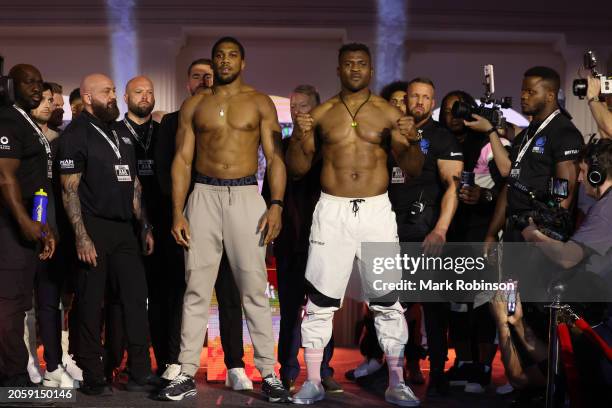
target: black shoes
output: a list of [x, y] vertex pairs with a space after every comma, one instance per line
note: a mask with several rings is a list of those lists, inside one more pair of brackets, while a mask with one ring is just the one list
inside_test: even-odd
[[125, 389], [130, 392], [152, 392], [162, 387], [163, 384], [161, 379], [155, 375], [151, 374], [142, 379], [137, 379], [130, 377], [128, 381], [125, 386]]
[[268, 401], [273, 403], [278, 402], [291, 402], [290, 392], [286, 390], [279, 378], [275, 374], [271, 374], [264, 378], [262, 382], [262, 393], [267, 397]]
[[191, 398], [196, 396], [196, 385], [193, 377], [182, 372], [177, 376], [163, 389], [158, 393], [158, 399], [162, 400], [177, 401], [183, 400], [185, 398]]
[[474, 367], [472, 363], [462, 362], [460, 363], [456, 363], [447, 371], [444, 374], [449, 383], [450, 386], [466, 386], [468, 382], [473, 376]]
[[85, 381], [80, 385], [79, 391], [87, 395], [94, 396], [104, 396], [108, 397], [113, 395], [112, 387], [108, 383], [104, 381]]
[[344, 391], [342, 387], [332, 376], [327, 376], [329, 377], [322, 378], [321, 382], [324, 388], [327, 393], [341, 393]]
[[443, 372], [430, 372], [429, 382], [427, 388], [427, 397], [445, 397], [450, 395], [450, 386], [449, 382], [447, 378]]

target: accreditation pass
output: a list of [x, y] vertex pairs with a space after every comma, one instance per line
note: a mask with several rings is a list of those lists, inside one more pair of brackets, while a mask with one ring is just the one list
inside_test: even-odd
[[74, 389], [51, 388], [43, 387], [0, 387], [0, 403], [44, 403], [67, 402], [76, 402], [76, 390]]

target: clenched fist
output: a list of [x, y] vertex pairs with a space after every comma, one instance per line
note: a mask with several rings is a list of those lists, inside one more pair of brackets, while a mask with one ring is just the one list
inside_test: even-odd
[[405, 137], [407, 142], [414, 142], [418, 140], [418, 137], [414, 118], [411, 116], [402, 116], [398, 121], [398, 127], [401, 135]]
[[313, 129], [314, 120], [312, 116], [308, 113], [299, 113], [297, 116], [296, 120], [298, 129], [300, 130], [302, 134], [308, 133], [312, 131]]

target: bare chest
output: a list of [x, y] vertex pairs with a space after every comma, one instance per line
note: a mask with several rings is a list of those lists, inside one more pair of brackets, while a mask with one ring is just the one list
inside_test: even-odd
[[343, 104], [337, 104], [328, 111], [319, 123], [319, 130], [323, 140], [327, 144], [359, 143], [360, 142], [379, 145], [388, 134], [390, 130], [391, 125], [389, 121], [384, 115], [382, 111], [373, 105], [364, 105], [355, 116], [355, 110], [349, 111]]
[[222, 97], [213, 96], [204, 101], [199, 105], [194, 117], [194, 129], [199, 133], [252, 132], [259, 129], [260, 120], [260, 116], [257, 105], [246, 97], [220, 98]]

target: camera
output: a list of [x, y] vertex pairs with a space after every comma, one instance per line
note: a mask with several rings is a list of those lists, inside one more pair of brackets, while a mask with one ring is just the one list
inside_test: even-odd
[[495, 91], [494, 82], [494, 69], [492, 64], [484, 65], [484, 79], [485, 93], [480, 99], [482, 105], [474, 107], [467, 103], [460, 101], [455, 102], [451, 109], [453, 117], [463, 119], [467, 121], [474, 121], [472, 114], [476, 114], [485, 118], [496, 128], [503, 128], [506, 122], [501, 109], [511, 107], [511, 97], [503, 97], [500, 99], [494, 99], [493, 95]]
[[14, 103], [14, 88], [12, 79], [8, 77], [4, 76], [3, 65], [4, 67], [4, 58], [0, 55], [0, 107], [9, 106]]
[[511, 187], [515, 188], [530, 197], [531, 204], [533, 209], [512, 217], [512, 220], [520, 231], [529, 226], [529, 218], [531, 218], [539, 230], [547, 236], [556, 240], [566, 242], [573, 232], [573, 224], [570, 212], [559, 204], [568, 197], [568, 180], [559, 178], [551, 178], [547, 192], [536, 192], [516, 180], [510, 183]]
[[[591, 71], [592, 76], [600, 79], [601, 86], [600, 93], [604, 95], [608, 94], [612, 94], [612, 77], [607, 77], [597, 72], [597, 59], [595, 53], [589, 49], [584, 55], [583, 68]], [[586, 98], [588, 84], [588, 80], [583, 78], [573, 80], [572, 90], [574, 95], [582, 99]]]

